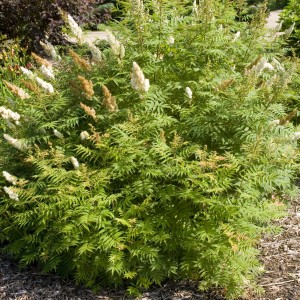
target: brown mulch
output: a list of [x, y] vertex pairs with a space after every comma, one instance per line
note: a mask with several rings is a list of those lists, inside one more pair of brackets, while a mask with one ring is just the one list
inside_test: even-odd
[[[259, 247], [261, 251], [261, 260], [265, 267], [265, 273], [260, 279], [260, 284], [265, 288], [265, 294], [262, 296], [252, 296], [246, 300], [300, 300], [300, 199], [294, 202], [289, 211], [289, 215], [276, 223], [284, 229], [279, 235], [267, 236], [262, 239]], [[92, 291], [83, 287], [75, 286], [74, 282], [63, 279], [55, 275], [42, 275], [33, 269], [23, 270], [21, 271], [15, 263], [5, 256], [0, 256], [0, 300], [91, 300], [95, 299], [109, 300], [130, 299], [123, 290], [107, 290], [95, 293]], [[198, 292], [196, 283], [188, 282], [168, 282], [161, 287], [154, 288], [149, 291], [144, 293], [140, 300], [179, 300], [187, 299], [210, 300], [226, 300], [216, 291], [212, 291], [204, 293]]]
[[264, 237], [260, 244], [261, 257], [260, 259], [264, 266], [265, 272], [260, 280], [260, 284], [265, 290], [265, 294], [259, 298], [253, 298], [256, 300], [300, 300], [300, 199], [296, 199], [291, 205], [288, 216], [276, 223], [283, 228], [281, 233], [277, 235], [269, 236]]

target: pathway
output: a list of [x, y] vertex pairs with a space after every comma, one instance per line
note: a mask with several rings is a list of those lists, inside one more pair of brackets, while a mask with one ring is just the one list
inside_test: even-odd
[[279, 14], [283, 11], [281, 10], [275, 10], [277, 11], [272, 11], [267, 19], [266, 27], [270, 29], [273, 29], [278, 25], [280, 17]]

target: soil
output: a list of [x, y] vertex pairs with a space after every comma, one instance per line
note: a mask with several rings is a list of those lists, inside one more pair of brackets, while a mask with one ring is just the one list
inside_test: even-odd
[[[275, 222], [284, 229], [280, 234], [269, 236], [265, 236], [260, 242], [259, 246], [261, 253], [260, 258], [265, 267], [265, 272], [259, 281], [260, 285], [266, 290], [264, 296], [249, 296], [248, 300], [300, 300], [300, 199], [292, 203], [287, 217]], [[130, 299], [126, 294], [124, 290], [107, 290], [96, 293], [83, 287], [77, 286], [71, 281], [65, 280], [55, 275], [44, 275], [37, 273], [38, 271], [34, 269], [20, 270], [15, 262], [11, 261], [8, 257], [0, 256], [0, 300], [83, 300], [91, 300], [95, 299], [109, 300]], [[187, 299], [210, 300], [226, 300], [221, 295], [219, 291], [210, 291], [202, 293], [197, 290], [197, 284], [193, 282], [167, 282], [161, 287], [155, 287], [143, 294], [140, 300], [176, 300]]]

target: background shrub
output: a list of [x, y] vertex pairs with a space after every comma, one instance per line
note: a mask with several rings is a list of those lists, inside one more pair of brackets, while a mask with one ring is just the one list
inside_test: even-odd
[[300, 5], [299, 1], [294, 0], [290, 0], [288, 4], [285, 8], [281, 14], [281, 19], [283, 22], [283, 29], [287, 29], [293, 25], [295, 23], [295, 27], [288, 40], [288, 44], [292, 49], [299, 57], [300, 53]]
[[[19, 99], [7, 85], [6, 91], [14, 101], [1, 97], [2, 105], [20, 114], [20, 125], [2, 116], [1, 125], [0, 159], [3, 170], [12, 174], [13, 178], [1, 176], [0, 235], [5, 251], [18, 258], [23, 265], [35, 262], [46, 272], [53, 271], [72, 276], [90, 286], [95, 284], [125, 285], [130, 293], [137, 293], [137, 289], [171, 278], [187, 278], [199, 281], [199, 288], [222, 287], [230, 299], [255, 288], [255, 277], [262, 271], [257, 257], [256, 244], [262, 232], [272, 231], [269, 222], [283, 214], [284, 200], [297, 193], [293, 181], [298, 165], [297, 133], [292, 121], [295, 114], [289, 106], [293, 92], [289, 85], [296, 75], [292, 62], [283, 57], [279, 42], [272, 43], [264, 37], [265, 12], [260, 10], [251, 23], [235, 22], [236, 14], [230, 3], [207, 0], [203, 6], [191, 7], [176, 0], [152, 2], [142, 5], [136, 1], [124, 3], [124, 20], [115, 26], [116, 37], [110, 36], [109, 43], [101, 42], [102, 60], [91, 61], [94, 48], [90, 45], [84, 45], [79, 56], [71, 50], [54, 69], [56, 79], [51, 79], [55, 92], [50, 94], [35, 86], [35, 79], [29, 79], [22, 75], [14, 79], [14, 84], [26, 90], [32, 98]], [[133, 74], [133, 62], [137, 62], [141, 69], [134, 65], [142, 84], [138, 85]], [[43, 77], [38, 68], [34, 73]], [[145, 79], [150, 80], [150, 90], [147, 85]]]
[[110, 10], [108, 7], [101, 9], [101, 4], [109, 2], [102, 0], [47, 0], [43, 1], [29, 0], [0, 0], [0, 27], [1, 33], [7, 35], [7, 37], [13, 39], [17, 38], [21, 40], [22, 45], [29, 47], [32, 49], [40, 49], [39, 41], [47, 38], [51, 42], [55, 44], [60, 44], [64, 42], [64, 40], [61, 29], [64, 23], [59, 13], [58, 9], [60, 8], [72, 14], [79, 24], [86, 24], [88, 23], [95, 24], [106, 21], [110, 19]]
[[[287, 5], [288, 1], [289, 0], [269, 0], [268, 3], [268, 8], [271, 10], [282, 9]], [[247, 0], [247, 3], [250, 5], [255, 5], [260, 4], [264, 2], [264, 0]]]

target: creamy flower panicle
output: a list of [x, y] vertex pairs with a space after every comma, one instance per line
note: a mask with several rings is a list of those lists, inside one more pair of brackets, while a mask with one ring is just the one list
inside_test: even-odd
[[7, 134], [4, 134], [3, 136], [6, 141], [15, 148], [21, 151], [26, 151], [28, 148], [26, 144], [22, 142], [17, 139], [14, 138]]
[[5, 192], [9, 197], [11, 199], [16, 201], [20, 201], [19, 200], [18, 194], [12, 191], [11, 188], [4, 186], [3, 188]]
[[45, 92], [50, 94], [54, 93], [54, 89], [53, 86], [49, 83], [38, 77], [36, 77], [36, 81], [40, 87], [42, 87]]
[[55, 60], [61, 60], [61, 58], [57, 53], [53, 45], [47, 41], [44, 42], [40, 41], [40, 44], [45, 52], [48, 56]]
[[20, 68], [22, 72], [28, 79], [33, 80], [35, 79], [35, 77], [34, 73], [30, 70], [28, 70], [28, 69], [24, 67], [20, 67]]
[[3, 171], [2, 173], [4, 178], [9, 182], [14, 185], [16, 185], [17, 181], [17, 178], [6, 171]]
[[70, 14], [67, 14], [66, 19], [67, 22], [71, 31], [72, 35], [77, 39], [79, 43], [83, 43], [84, 41], [84, 35], [82, 30], [78, 24], [76, 22]]
[[20, 115], [18, 113], [14, 112], [9, 109], [8, 109], [3, 106], [1, 106], [0, 109], [0, 113], [2, 118], [6, 120], [10, 120], [14, 121], [16, 125], [20, 125], [19, 124]]
[[146, 92], [148, 91], [150, 87], [150, 83], [149, 79], [146, 79], [142, 71], [136, 62], [133, 62], [133, 66], [131, 76], [131, 84], [133, 88], [134, 89], [141, 92]]
[[74, 157], [72, 157], [74, 156], [70, 157], [70, 160], [74, 168], [74, 169], [78, 169], [79, 168], [79, 164], [78, 160]]
[[60, 139], [64, 138], [63, 134], [57, 130], [55, 129], [54, 128], [53, 133], [56, 137]]
[[111, 48], [114, 55], [119, 57], [122, 60], [125, 56], [125, 49], [122, 43], [118, 41], [114, 35], [108, 30], [106, 30], [108, 40], [108, 44], [109, 42]]
[[41, 65], [40, 68], [41, 73], [48, 79], [54, 79], [55, 77], [53, 72], [52, 69], [44, 65]]
[[186, 95], [189, 99], [192, 99], [192, 94], [193, 96], [192, 89], [191, 91], [190, 87], [186, 87], [185, 91]]
[[84, 131], [80, 133], [80, 139], [83, 141], [89, 138], [90, 135], [89, 134], [87, 131]]

